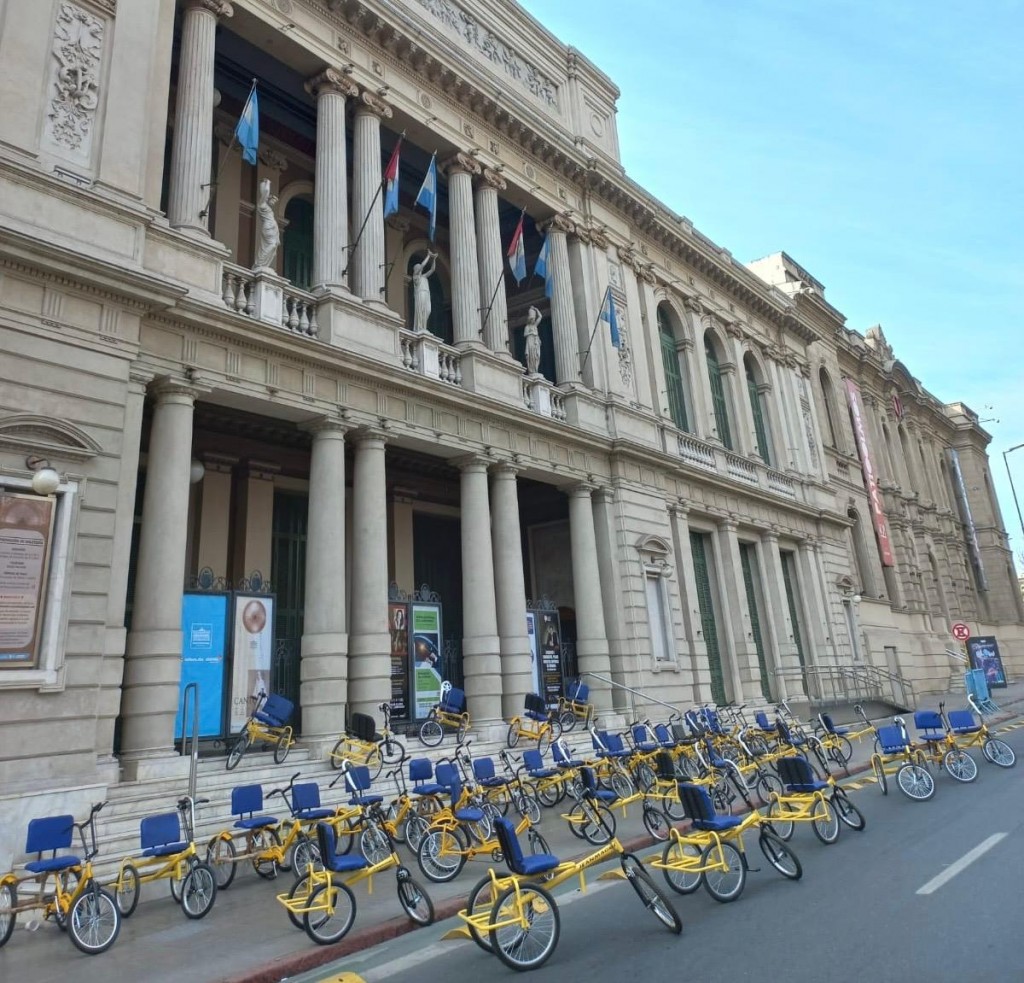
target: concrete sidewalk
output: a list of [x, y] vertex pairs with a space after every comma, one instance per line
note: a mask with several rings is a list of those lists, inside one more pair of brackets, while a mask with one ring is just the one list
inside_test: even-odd
[[[60, 983], [69, 978], [88, 983], [118, 979], [151, 983], [180, 983], [184, 972], [193, 983], [274, 983], [411, 931], [423, 931], [432, 942], [438, 933], [413, 927], [398, 905], [393, 871], [376, 877], [370, 894], [364, 882], [354, 889], [357, 905], [355, 924], [348, 936], [335, 946], [316, 947], [302, 931], [294, 929], [275, 895], [290, 890], [293, 875], [283, 874], [269, 884], [242, 866], [231, 889], [220, 892], [212, 912], [202, 921], [189, 921], [170, 897], [167, 883], [143, 884], [139, 909], [122, 923], [121, 935], [109, 952], [94, 958], [84, 957], [53, 923], [45, 923], [35, 933], [23, 929], [27, 916], [20, 916], [14, 935], [0, 951], [0, 980]], [[438, 922], [463, 908], [466, 894], [487, 869], [488, 861], [472, 860], [452, 883], [436, 885], [427, 881], [407, 847], [399, 847], [400, 857], [432, 898]], [[571, 833], [561, 818], [562, 805], [545, 811], [539, 828], [555, 854], [564, 859], [582, 857], [595, 849]], [[630, 806], [625, 817], [616, 809], [617, 835], [630, 851], [648, 848], [652, 842], [643, 827], [640, 804]], [[1013, 709], [1024, 703], [1024, 680], [992, 694], [1001, 712], [986, 719], [990, 726], [1013, 717]], [[950, 710], [967, 705], [963, 691], [922, 699], [920, 708], [936, 708], [941, 698]], [[850, 772], [864, 772], [871, 756], [871, 741], [863, 740], [855, 744]], [[870, 823], [870, 798], [861, 803]], [[574, 744], [583, 746], [583, 737], [574, 734]], [[906, 719], [913, 735], [911, 714]]]

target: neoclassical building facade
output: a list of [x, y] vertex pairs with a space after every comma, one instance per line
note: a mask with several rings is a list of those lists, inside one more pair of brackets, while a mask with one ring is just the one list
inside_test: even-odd
[[[674, 705], [808, 698], [857, 680], [864, 692], [945, 691], [958, 664], [951, 622], [998, 638], [1007, 672], [1024, 669], [1024, 614], [986, 454], [989, 437], [969, 407], [939, 403], [896, 358], [881, 329], [849, 330], [817, 280], [784, 252], [746, 265], [628, 178], [619, 160], [614, 82], [508, 0], [48, 0], [7, 3], [0, 5], [0, 822], [18, 797], [174, 773], [185, 648], [214, 645], [209, 621], [182, 618], [186, 597], [266, 598], [248, 645], [266, 645], [267, 686], [295, 701], [301, 738], [315, 748], [335, 739], [347, 713], [392, 701], [398, 716], [414, 720], [424, 665], [463, 688], [480, 727], [520, 710], [525, 694], [585, 673], [605, 714], [630, 707], [625, 685]], [[249, 650], [227, 618], [208, 734], [226, 734], [251, 693], [232, 676]], [[259, 147], [245, 160], [235, 130], [254, 80], [259, 103]], [[526, 372], [525, 329], [532, 307], [540, 314], [538, 371]], [[507, 258], [520, 228], [527, 275], [519, 280]], [[436, 165], [435, 215], [423, 206], [422, 184]], [[425, 284], [419, 264], [438, 254]]]

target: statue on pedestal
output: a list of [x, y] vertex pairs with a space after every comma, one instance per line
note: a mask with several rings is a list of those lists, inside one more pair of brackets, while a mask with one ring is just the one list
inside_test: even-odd
[[427, 324], [431, 310], [431, 302], [429, 278], [434, 272], [437, 254], [428, 249], [426, 256], [421, 262], [414, 264], [411, 277], [413, 285], [414, 305], [413, 330], [419, 332], [427, 331]]
[[276, 255], [280, 242], [280, 230], [273, 210], [279, 198], [271, 193], [271, 182], [266, 178], [260, 181], [256, 209], [257, 216], [255, 257], [253, 269], [273, 269]]
[[530, 306], [524, 331], [525, 341], [525, 353], [528, 375], [538, 375], [541, 355], [541, 342], [539, 336], [539, 326], [542, 316], [539, 310], [535, 306]]

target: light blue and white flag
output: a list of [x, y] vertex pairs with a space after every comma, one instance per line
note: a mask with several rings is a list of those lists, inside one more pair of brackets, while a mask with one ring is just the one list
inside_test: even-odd
[[610, 286], [607, 289], [600, 316], [601, 320], [605, 321], [609, 324], [611, 344], [617, 349], [621, 349], [621, 338], [618, 327], [614, 301]]
[[235, 136], [241, 146], [243, 160], [253, 166], [257, 165], [257, 154], [259, 142], [259, 121], [258, 100], [255, 79], [235, 130]]
[[435, 237], [437, 205], [437, 186], [436, 153], [432, 157], [421, 187], [415, 200], [415, 205], [420, 206], [427, 210], [430, 216], [429, 227], [429, 237], [432, 243]]
[[534, 275], [541, 277], [544, 281], [545, 285], [545, 295], [550, 298], [552, 295], [552, 281], [550, 267], [550, 236], [545, 236], [543, 243], [537, 257], [534, 270]]

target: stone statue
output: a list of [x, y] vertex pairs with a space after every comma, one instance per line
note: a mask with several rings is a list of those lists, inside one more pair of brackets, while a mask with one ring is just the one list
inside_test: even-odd
[[414, 309], [413, 330], [419, 332], [427, 331], [427, 324], [431, 311], [431, 302], [429, 278], [434, 272], [437, 254], [428, 249], [426, 256], [421, 262], [414, 264], [411, 278], [413, 283]]
[[276, 255], [280, 241], [280, 232], [274, 210], [278, 197], [272, 194], [270, 180], [265, 178], [260, 182], [256, 210], [257, 214], [256, 243], [254, 269], [265, 268], [273, 269]]
[[539, 310], [535, 306], [530, 306], [524, 331], [525, 341], [525, 354], [528, 374], [533, 375], [538, 375], [541, 353], [541, 342], [539, 336], [539, 326], [542, 316]]

